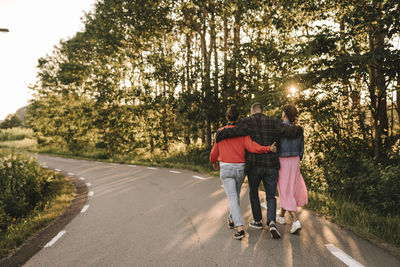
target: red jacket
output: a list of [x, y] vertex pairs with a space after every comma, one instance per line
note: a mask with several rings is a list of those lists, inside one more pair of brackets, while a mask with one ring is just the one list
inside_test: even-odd
[[[255, 142], [248, 136], [243, 136], [241, 137], [237, 137], [229, 139], [225, 139], [219, 142], [214, 144], [213, 148], [210, 154], [210, 161], [213, 163], [220, 161], [230, 163], [245, 163], [245, 150], [246, 150], [252, 153], [268, 153], [270, 150], [270, 146], [262, 146]], [[230, 128], [235, 127], [232, 125], [228, 125], [219, 129], [220, 130], [224, 128]]]

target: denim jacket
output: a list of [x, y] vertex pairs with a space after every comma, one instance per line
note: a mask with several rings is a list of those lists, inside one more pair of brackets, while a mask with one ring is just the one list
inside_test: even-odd
[[[301, 161], [304, 153], [304, 135], [301, 136], [296, 138], [292, 138], [282, 137], [280, 138], [278, 152], [280, 157], [299, 156]], [[286, 121], [283, 122], [286, 124], [292, 125], [290, 122]]]

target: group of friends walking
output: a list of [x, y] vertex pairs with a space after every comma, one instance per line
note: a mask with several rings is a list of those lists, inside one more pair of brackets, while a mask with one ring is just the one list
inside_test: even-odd
[[[285, 212], [290, 214], [292, 225], [291, 230], [292, 234], [298, 233], [301, 228], [301, 224], [296, 214], [297, 207], [301, 207], [308, 203], [308, 195], [304, 180], [300, 171], [300, 162], [304, 153], [304, 137], [302, 127], [295, 125], [298, 110], [292, 105], [286, 105], [282, 111], [282, 119], [264, 115], [262, 103], [256, 103], [251, 106], [251, 116], [239, 120], [240, 115], [236, 105], [231, 105], [226, 113], [227, 125], [219, 129], [216, 134], [216, 140], [210, 155], [210, 160], [216, 170], [220, 169], [220, 177], [229, 202], [230, 212], [227, 218], [228, 227], [235, 230], [234, 238], [240, 240], [246, 235], [240, 209], [240, 190], [247, 174], [248, 178], [250, 201], [253, 219], [247, 226], [257, 229], [263, 229], [262, 213], [258, 190], [262, 180], [267, 203], [267, 216], [266, 223], [273, 239], [281, 237], [275, 223], [286, 224]], [[280, 212], [277, 216], [277, 205], [275, 195], [278, 188]]]

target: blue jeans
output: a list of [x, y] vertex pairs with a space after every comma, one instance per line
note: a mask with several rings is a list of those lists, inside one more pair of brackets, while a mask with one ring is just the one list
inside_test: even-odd
[[255, 221], [262, 221], [262, 215], [259, 197], [258, 190], [260, 182], [262, 181], [265, 189], [267, 204], [267, 226], [272, 221], [276, 221], [276, 201], [275, 194], [276, 196], [277, 183], [279, 175], [279, 170], [277, 169], [258, 166], [252, 166], [248, 173], [248, 178], [250, 193], [250, 200], [252, 211], [253, 217]]
[[220, 178], [223, 183], [226, 194], [229, 201], [230, 211], [230, 215], [232, 218], [235, 226], [243, 226], [240, 210], [240, 193], [241, 189], [245, 176], [245, 163], [230, 163], [220, 162]]

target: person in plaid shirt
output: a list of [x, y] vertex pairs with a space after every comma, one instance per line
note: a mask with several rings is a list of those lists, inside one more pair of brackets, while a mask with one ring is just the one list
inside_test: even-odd
[[[262, 180], [265, 189], [267, 204], [267, 225], [271, 233], [272, 238], [280, 238], [280, 234], [275, 225], [276, 217], [276, 200], [275, 196], [280, 165], [277, 153], [259, 154], [250, 153], [246, 151], [246, 172], [248, 176], [248, 180], [250, 192], [250, 201], [254, 220], [248, 224], [249, 226], [256, 229], [263, 229], [261, 207], [258, 192], [259, 185]], [[251, 139], [261, 145], [268, 146], [278, 141], [280, 137], [297, 137], [303, 135], [303, 130], [300, 126], [284, 124], [282, 120], [275, 117], [270, 117], [263, 114], [263, 108], [262, 104], [257, 102], [251, 106], [251, 116], [243, 119], [240, 122], [236, 127], [224, 129], [216, 133], [216, 141], [217, 143], [225, 139], [250, 135]]]

